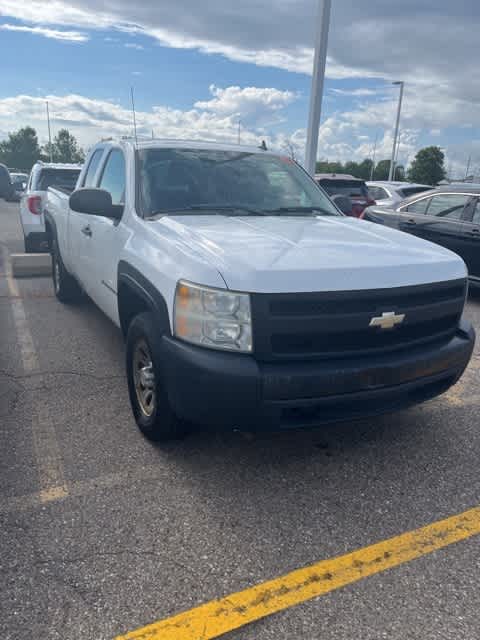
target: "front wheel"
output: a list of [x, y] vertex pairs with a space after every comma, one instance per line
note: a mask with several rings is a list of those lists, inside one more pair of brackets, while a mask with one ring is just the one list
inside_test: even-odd
[[132, 321], [128, 330], [126, 345], [126, 358], [127, 378], [130, 400], [133, 413], [138, 426], [141, 431], [150, 441], [166, 441], [179, 438], [185, 434], [187, 430], [185, 423], [176, 416], [163, 383], [159, 328], [155, 322], [153, 313], [147, 312], [137, 315]]

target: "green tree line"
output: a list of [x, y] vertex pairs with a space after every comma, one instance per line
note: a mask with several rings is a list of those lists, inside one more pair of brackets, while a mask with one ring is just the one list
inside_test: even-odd
[[[75, 136], [66, 129], [60, 129], [52, 142], [51, 149], [48, 143], [41, 148], [35, 128], [27, 126], [13, 132], [9, 133], [7, 139], [0, 143], [0, 163], [20, 171], [29, 172], [33, 165], [39, 160], [67, 163], [83, 163], [85, 156], [83, 149], [79, 146]], [[419, 150], [407, 171], [402, 165], [396, 166], [394, 179], [401, 181], [406, 180], [431, 185], [435, 185], [445, 178], [444, 154], [438, 146], [430, 146]], [[318, 161], [316, 165], [316, 173], [345, 173], [361, 179], [388, 180], [390, 165], [390, 160], [381, 160], [372, 168], [374, 162], [370, 159], [365, 159], [361, 162], [349, 161], [344, 163], [338, 162]]]
[[[436, 185], [446, 177], [444, 162], [444, 154], [438, 146], [430, 146], [419, 150], [407, 171], [402, 165], [396, 165], [394, 180], [415, 182], [423, 184]], [[364, 180], [388, 180], [390, 168], [390, 160], [381, 160], [373, 167], [372, 159], [366, 159], [361, 162], [350, 161], [343, 163], [336, 161], [317, 161], [316, 166], [316, 173], [327, 173], [348, 174]]]
[[66, 129], [60, 129], [52, 142], [51, 149], [48, 143], [42, 147], [40, 147], [36, 130], [29, 125], [14, 132], [9, 133], [7, 139], [0, 143], [0, 162], [11, 168], [24, 172], [29, 172], [34, 164], [39, 160], [63, 163], [83, 163], [85, 156], [84, 151], [79, 146], [75, 136]]

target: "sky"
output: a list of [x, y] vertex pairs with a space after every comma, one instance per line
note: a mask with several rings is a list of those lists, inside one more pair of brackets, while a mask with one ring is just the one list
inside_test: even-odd
[[[141, 135], [174, 138], [209, 139], [238, 142], [258, 145], [262, 139], [278, 151], [294, 150], [298, 159], [303, 161], [308, 113], [315, 28], [320, 0], [136, 0], [72, 0], [0, 0], [0, 140], [11, 131], [27, 124], [36, 127], [41, 144], [47, 141], [45, 102], [49, 102], [53, 133], [66, 126], [86, 149], [102, 137], [132, 135], [130, 88], [134, 88], [138, 130]], [[397, 79], [406, 82], [400, 129], [399, 163], [407, 165], [420, 147], [435, 144], [444, 150], [450, 178], [464, 177], [470, 155], [470, 171], [480, 176], [480, 69], [478, 57], [479, 0], [333, 0], [318, 157], [326, 160], [359, 161], [372, 156], [376, 140], [376, 160], [390, 157], [398, 94]]]

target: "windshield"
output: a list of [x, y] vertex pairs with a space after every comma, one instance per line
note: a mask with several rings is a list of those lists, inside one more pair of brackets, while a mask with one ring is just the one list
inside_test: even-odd
[[296, 213], [307, 215], [317, 214], [340, 215], [335, 207], [307, 174], [289, 158], [275, 156], [268, 154], [228, 151], [187, 149], [148, 149], [139, 151], [140, 208], [144, 216], [148, 217], [160, 213], [177, 212], [207, 214], [216, 210], [234, 215], [259, 214], [291, 215]]
[[330, 195], [344, 195], [350, 197], [368, 197], [368, 190], [366, 184], [360, 181], [337, 180], [321, 179], [319, 181], [320, 186]]

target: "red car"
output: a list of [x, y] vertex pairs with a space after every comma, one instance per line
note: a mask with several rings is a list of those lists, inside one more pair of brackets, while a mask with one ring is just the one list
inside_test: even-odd
[[315, 180], [331, 197], [336, 195], [349, 197], [352, 202], [352, 210], [348, 215], [359, 218], [363, 217], [364, 210], [368, 207], [377, 204], [374, 200], [370, 198], [366, 181], [347, 174], [334, 174], [315, 174]]

